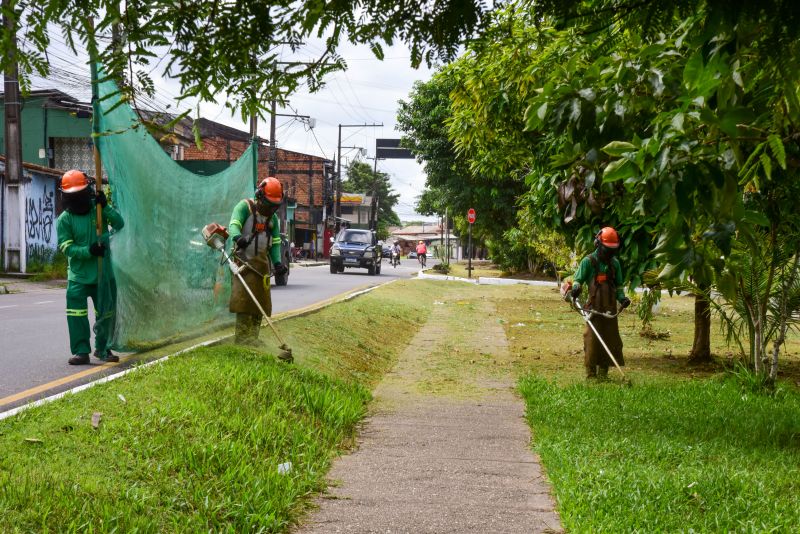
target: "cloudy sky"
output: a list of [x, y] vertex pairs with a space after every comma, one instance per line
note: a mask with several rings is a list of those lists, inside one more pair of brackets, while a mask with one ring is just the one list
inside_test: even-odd
[[[409, 52], [402, 44], [385, 48], [385, 60], [378, 61], [367, 47], [346, 45], [339, 49], [348, 66], [347, 71], [329, 75], [323, 88], [312, 95], [303, 89], [290, 98], [291, 109], [279, 109], [277, 113], [309, 115], [316, 121], [313, 133], [304, 122], [286, 117], [277, 117], [277, 145], [282, 148], [331, 158], [335, 157], [339, 124], [378, 123], [384, 126], [375, 128], [347, 128], [342, 130], [342, 146], [365, 147], [367, 159], [375, 156], [375, 138], [399, 138], [401, 133], [395, 130], [398, 101], [407, 98], [415, 80], [428, 80], [432, 71], [424, 67], [411, 69]], [[394, 208], [402, 220], [434, 220], [414, 213], [414, 205], [425, 184], [424, 170], [413, 160], [379, 160], [378, 169], [389, 174], [394, 190], [400, 194], [399, 204]], [[75, 57], [55, 35], [50, 58], [53, 65], [76, 74], [79, 69], [86, 69], [85, 76], [73, 76], [75, 84], [66, 84], [64, 75], [34, 80], [34, 88], [57, 87], [79, 98], [89, 100], [90, 92], [87, 86], [88, 70], [85, 57]], [[206, 118], [246, 131], [250, 128], [237, 116], [232, 117], [229, 110], [216, 103], [201, 103], [199, 112]], [[155, 80], [158, 94], [155, 101], [162, 110], [171, 103], [170, 111], [175, 109], [175, 99], [181, 91], [176, 81], [161, 77]], [[301, 53], [285, 57], [286, 60], [311, 60], [319, 47], [312, 42]], [[269, 121], [261, 120], [258, 128], [260, 137], [269, 138]], [[358, 150], [343, 149], [343, 164], [358, 156]], [[224, 102], [224, 95], [220, 95], [219, 102]], [[186, 102], [187, 107], [195, 102]]]

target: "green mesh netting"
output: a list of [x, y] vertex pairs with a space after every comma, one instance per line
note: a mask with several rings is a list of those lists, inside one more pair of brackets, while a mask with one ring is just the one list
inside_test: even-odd
[[114, 330], [114, 346], [123, 350], [140, 350], [220, 326], [233, 319], [227, 308], [230, 291], [230, 277], [226, 268], [220, 265], [220, 257], [202, 239], [201, 230], [207, 223], [216, 222], [227, 226], [234, 205], [240, 200], [253, 194], [255, 149], [253, 145], [228, 169], [212, 176], [195, 175], [176, 164], [141, 124], [128, 104], [118, 104], [117, 87], [112, 81], [98, 84], [100, 113], [95, 114], [99, 119], [99, 150], [110, 181], [113, 203], [124, 219], [125, 227], [111, 238], [113, 266], [117, 289], [117, 309]]

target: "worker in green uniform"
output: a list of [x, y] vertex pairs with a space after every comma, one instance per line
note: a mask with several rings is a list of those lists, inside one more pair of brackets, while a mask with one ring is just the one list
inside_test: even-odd
[[[103, 276], [108, 276], [111, 287], [110, 295], [112, 302], [102, 308], [102, 317], [100, 317], [98, 298], [98, 258], [109, 258], [109, 226], [116, 231], [122, 229], [124, 223], [120, 214], [109, 205], [103, 191], [95, 193], [86, 174], [78, 170], [70, 170], [63, 174], [60, 185], [64, 208], [56, 223], [59, 249], [68, 259], [68, 282], [66, 296], [66, 311], [72, 357], [67, 362], [72, 365], [81, 365], [90, 363], [90, 329], [88, 315], [88, 297], [92, 299], [96, 310], [95, 329], [95, 357], [107, 362], [116, 362], [120, 359], [110, 351], [110, 336], [113, 323], [115, 292], [113, 274], [110, 268]], [[97, 205], [102, 207], [102, 234], [98, 240], [97, 234]]]
[[[588, 286], [588, 298], [583, 308], [605, 313], [616, 314], [618, 302], [624, 310], [631, 302], [624, 292], [622, 270], [619, 260], [615, 257], [620, 245], [619, 235], [613, 227], [603, 227], [593, 240], [597, 250], [583, 258], [573, 278], [573, 283], [566, 290], [572, 298], [579, 298], [584, 286]], [[587, 323], [584, 335], [584, 362], [587, 378], [607, 378], [611, 360], [595, 334]], [[622, 351], [623, 345], [620, 335], [617, 317], [611, 318], [595, 315], [590, 319], [621, 367], [625, 364]]]
[[[282, 275], [288, 268], [281, 263], [280, 246], [281, 242], [279, 220], [276, 212], [283, 200], [283, 189], [281, 184], [275, 177], [267, 177], [257, 185], [254, 199], [244, 199], [235, 206], [229, 226], [230, 237], [233, 245], [233, 257], [245, 282], [267, 315], [271, 316], [270, 276], [273, 269], [276, 275]], [[257, 341], [262, 319], [261, 311], [246, 291], [238, 277], [234, 275], [229, 310], [236, 314], [235, 343], [251, 344]]]

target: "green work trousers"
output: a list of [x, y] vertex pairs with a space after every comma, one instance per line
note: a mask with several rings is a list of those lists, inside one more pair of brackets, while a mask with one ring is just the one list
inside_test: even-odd
[[95, 322], [94, 327], [96, 352], [100, 356], [105, 356], [110, 348], [110, 335], [113, 331], [115, 319], [116, 295], [116, 287], [114, 279], [110, 279], [110, 303], [102, 303], [103, 312], [99, 311], [101, 305], [98, 300], [98, 284], [85, 284], [73, 281], [68, 281], [66, 296], [66, 311], [71, 353], [74, 355], [91, 353], [90, 339], [91, 335], [88, 313], [88, 298], [91, 298], [95, 308]]

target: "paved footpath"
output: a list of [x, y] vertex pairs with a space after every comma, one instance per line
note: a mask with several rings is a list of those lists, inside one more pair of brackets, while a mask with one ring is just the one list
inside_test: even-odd
[[318, 500], [319, 509], [311, 513], [297, 531], [303, 533], [384, 533], [561, 532], [561, 527], [543, 470], [529, 446], [530, 431], [524, 418], [524, 402], [514, 393], [515, 379], [500, 370], [509, 358], [505, 333], [494, 315], [494, 307], [490, 300], [478, 299], [469, 303], [449, 301], [436, 303], [434, 313], [400, 357], [395, 368], [376, 389], [373, 412], [361, 429], [357, 450], [337, 460], [329, 476], [333, 484], [328, 493]]

